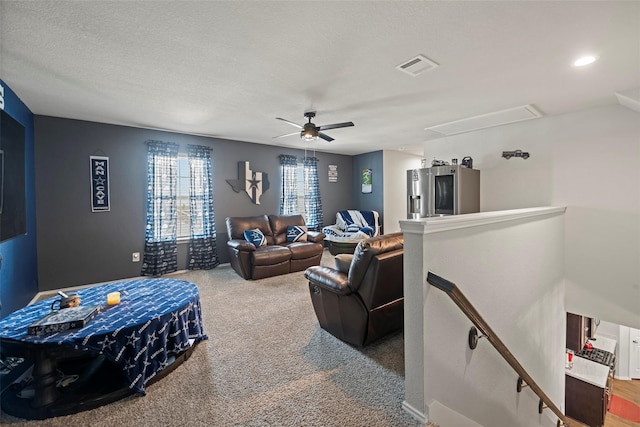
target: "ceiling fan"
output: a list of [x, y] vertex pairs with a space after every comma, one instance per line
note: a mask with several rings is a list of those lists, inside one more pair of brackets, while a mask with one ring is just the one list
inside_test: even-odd
[[[324, 130], [355, 126], [353, 122], [346, 122], [320, 126], [316, 126], [311, 120], [315, 116], [316, 112], [305, 112], [304, 117], [308, 118], [308, 123], [306, 123], [302, 126], [285, 119], [277, 117], [276, 119], [283, 121], [302, 130], [299, 133], [302, 140], [311, 141], [316, 139], [319, 137], [329, 142], [335, 140], [323, 132]], [[299, 134], [297, 132], [287, 134], [274, 137], [275, 138], [280, 138]]]

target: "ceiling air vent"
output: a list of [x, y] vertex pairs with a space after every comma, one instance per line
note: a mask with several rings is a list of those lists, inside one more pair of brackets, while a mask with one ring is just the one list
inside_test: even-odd
[[527, 105], [519, 107], [513, 108], [463, 119], [425, 128], [426, 131], [435, 132], [443, 136], [448, 136], [512, 123], [542, 117], [542, 114], [531, 105]]
[[434, 69], [440, 65], [434, 62], [422, 55], [417, 55], [417, 56], [395, 67], [396, 68], [412, 76], [416, 76], [422, 73]]

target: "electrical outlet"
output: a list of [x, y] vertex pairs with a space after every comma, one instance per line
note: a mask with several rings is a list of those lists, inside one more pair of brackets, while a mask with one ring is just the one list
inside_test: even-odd
[[132, 255], [132, 262], [140, 262], [140, 252], [133, 252]]

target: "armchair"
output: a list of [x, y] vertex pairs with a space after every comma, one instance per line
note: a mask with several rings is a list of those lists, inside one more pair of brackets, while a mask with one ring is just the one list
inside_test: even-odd
[[344, 210], [336, 212], [336, 224], [323, 227], [323, 232], [326, 236], [324, 240], [328, 242], [328, 248], [331, 254], [335, 255], [343, 253], [352, 253], [359, 241], [380, 235], [379, 215], [377, 211], [357, 210]]
[[336, 256], [336, 268], [321, 266], [313, 266], [306, 269], [304, 274], [308, 280], [313, 307], [321, 327], [339, 339], [356, 346], [365, 346], [378, 339], [403, 327], [403, 233], [394, 233], [364, 240], [358, 243], [353, 255], [343, 254]]

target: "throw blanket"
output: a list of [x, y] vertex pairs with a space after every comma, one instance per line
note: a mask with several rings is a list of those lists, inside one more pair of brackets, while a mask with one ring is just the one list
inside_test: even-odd
[[349, 232], [357, 232], [359, 231], [364, 233], [370, 237], [374, 236], [376, 231], [376, 223], [375, 216], [373, 211], [345, 210], [337, 212], [336, 218], [336, 226], [341, 230]]

